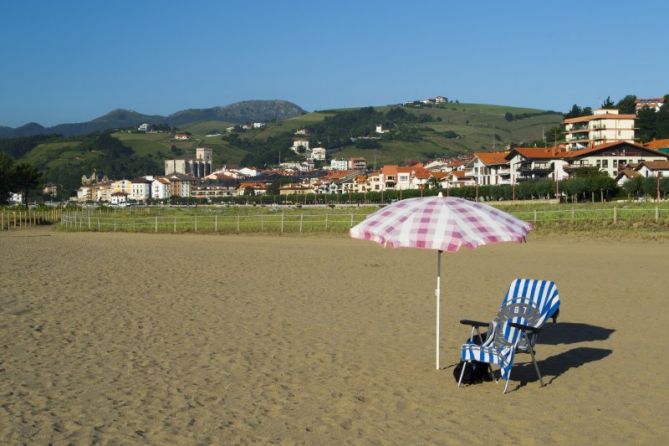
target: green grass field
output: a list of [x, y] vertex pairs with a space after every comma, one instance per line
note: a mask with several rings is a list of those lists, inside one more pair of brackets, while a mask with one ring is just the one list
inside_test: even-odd
[[[269, 206], [208, 206], [186, 207], [135, 207], [119, 209], [105, 208], [66, 213], [66, 223], [60, 226], [62, 230], [83, 231], [169, 232], [228, 233], [343, 233], [380, 207], [372, 206], [304, 207], [267, 205]], [[633, 235], [639, 231], [656, 236], [669, 234], [669, 203], [602, 203], [573, 205], [538, 203], [524, 203], [496, 206], [526, 221], [533, 223], [538, 233], [551, 232], [563, 233], [568, 232], [602, 235], [619, 232]]]

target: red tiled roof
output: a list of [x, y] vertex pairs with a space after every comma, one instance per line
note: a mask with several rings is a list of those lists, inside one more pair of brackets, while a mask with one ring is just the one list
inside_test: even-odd
[[655, 139], [655, 140], [645, 143], [644, 146], [656, 150], [664, 148], [669, 148], [669, 139]]
[[566, 158], [575, 158], [591, 154], [592, 153], [618, 145], [627, 144], [644, 151], [650, 152], [652, 154], [665, 157], [669, 157], [669, 154], [663, 153], [653, 149], [634, 143], [623, 141], [617, 141], [593, 146], [578, 150], [569, 152]]
[[642, 166], [646, 166], [649, 170], [669, 170], [669, 160], [662, 160], [660, 161], [645, 161], [641, 162], [637, 168], [637, 170], [641, 168]]
[[561, 159], [569, 156], [569, 152], [566, 151], [559, 147], [542, 148], [532, 147], [515, 147], [506, 155], [506, 159], [511, 159], [514, 153], [517, 153], [526, 158], [535, 159]]
[[636, 114], [606, 114], [594, 115], [590, 115], [572, 118], [568, 118], [563, 120], [563, 124], [571, 124], [575, 123], [588, 122], [593, 120], [610, 119], [616, 119], [620, 120], [625, 119], [627, 120], [632, 119], [636, 119]]
[[509, 152], [504, 151], [500, 152], [475, 152], [474, 155], [485, 165], [492, 165], [507, 164], [506, 156]]

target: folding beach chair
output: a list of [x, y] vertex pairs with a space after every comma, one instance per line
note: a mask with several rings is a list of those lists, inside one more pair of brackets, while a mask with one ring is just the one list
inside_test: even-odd
[[[496, 318], [491, 323], [467, 320], [460, 320], [461, 324], [472, 326], [469, 342], [461, 345], [461, 358], [464, 362], [457, 386], [461, 385], [465, 369], [472, 360], [487, 363], [492, 372], [491, 364], [499, 365], [501, 377], [506, 381], [503, 393], [506, 393], [511, 375], [511, 370], [516, 352], [529, 353], [542, 386], [544, 385], [534, 353], [534, 349], [540, 329], [548, 318], [552, 318], [555, 323], [559, 312], [560, 301], [557, 288], [554, 282], [544, 280], [522, 279], [515, 279], [511, 284], [504, 298]], [[481, 336], [480, 327], [488, 327], [488, 332], [484, 341]], [[477, 335], [481, 345], [477, 345], [474, 341], [475, 332]]]

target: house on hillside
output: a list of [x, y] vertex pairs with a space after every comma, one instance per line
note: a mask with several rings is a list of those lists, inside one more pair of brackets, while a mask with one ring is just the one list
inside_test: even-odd
[[177, 140], [189, 140], [192, 136], [192, 134], [188, 132], [179, 132], [174, 135], [174, 139]]
[[468, 163], [467, 170], [478, 185], [492, 185], [511, 184], [511, 179], [510, 162], [506, 157], [509, 152], [474, 152], [474, 158]]
[[615, 181], [618, 187], [623, 187], [625, 183], [634, 178], [641, 177], [641, 174], [632, 168], [625, 168], [621, 170], [615, 178]]
[[669, 160], [663, 160], [659, 161], [643, 161], [639, 163], [635, 169], [638, 173], [644, 177], [669, 177]]
[[565, 128], [566, 135], [565, 136], [567, 150], [579, 150], [596, 145], [622, 141], [629, 142], [634, 142], [635, 134], [635, 124], [636, 114], [619, 114], [618, 109], [596, 109], [592, 115], [564, 119], [563, 123]]
[[442, 179], [439, 184], [441, 188], [456, 188], [474, 186], [476, 185], [476, 180], [472, 177], [467, 175], [464, 170], [454, 170], [446, 174], [447, 176]]
[[634, 165], [651, 161], [665, 161], [669, 158], [669, 154], [660, 152], [635, 143], [625, 142], [612, 142], [614, 143], [602, 144], [582, 150], [569, 152], [564, 158], [568, 163], [566, 170], [573, 172], [576, 169], [584, 167], [596, 167], [601, 171], [605, 172], [612, 178], [616, 178], [620, 170], [629, 165]]
[[567, 179], [569, 175], [563, 168], [569, 163], [565, 159], [567, 152], [559, 147], [544, 148], [530, 147], [517, 147], [511, 149], [505, 158], [509, 163], [509, 184], [516, 184], [520, 182], [545, 179], [561, 181], [560, 180]]
[[648, 108], [652, 109], [656, 112], [658, 112], [665, 102], [665, 97], [660, 97], [658, 98], [640, 98], [636, 99], [635, 104], [635, 108], [637, 115], [643, 108]]

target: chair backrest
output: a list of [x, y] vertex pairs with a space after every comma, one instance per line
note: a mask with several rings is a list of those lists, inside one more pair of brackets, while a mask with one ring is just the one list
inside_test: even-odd
[[540, 313], [531, 323], [532, 327], [539, 328], [544, 324], [545, 320], [553, 315], [559, 308], [560, 304], [560, 300], [556, 284], [548, 280], [524, 279], [515, 279], [511, 283], [500, 308], [501, 313], [505, 307], [518, 302], [519, 298], [523, 298], [528, 302], [524, 302], [535, 308]]
[[530, 326], [536, 328], [542, 327], [546, 320], [558, 310], [560, 303], [557, 287], [554, 282], [546, 280], [524, 279], [515, 279], [510, 285], [501, 305], [497, 316], [493, 322], [494, 344], [497, 348], [514, 347], [520, 351], [527, 351], [536, 343], [536, 335], [531, 335], [526, 339], [520, 337], [520, 330], [510, 326], [511, 322]]

